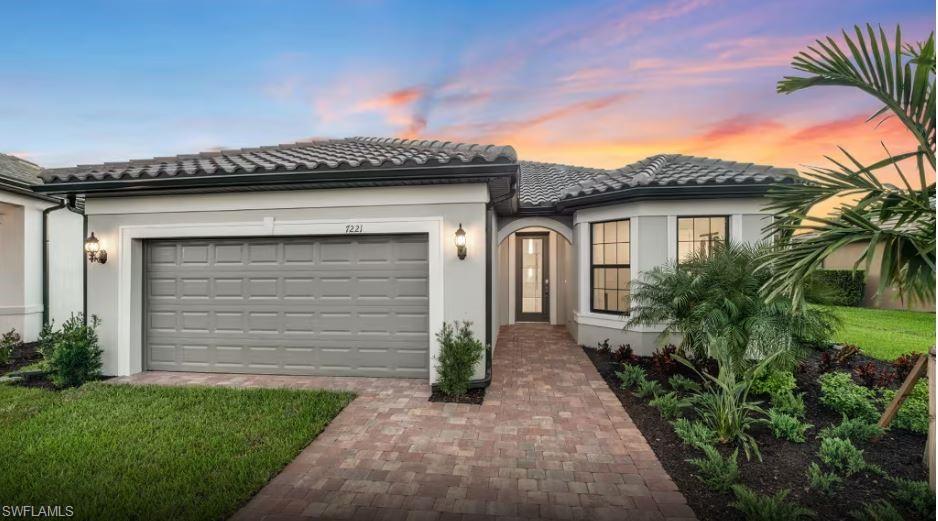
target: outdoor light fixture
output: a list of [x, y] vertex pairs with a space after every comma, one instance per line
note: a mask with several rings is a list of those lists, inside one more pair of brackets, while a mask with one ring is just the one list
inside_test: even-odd
[[100, 249], [100, 245], [99, 241], [92, 232], [90, 236], [84, 241], [84, 249], [87, 254], [89, 262], [93, 263], [97, 262], [103, 264], [107, 262], [107, 251]]
[[466, 240], [466, 233], [462, 226], [460, 222], [458, 229], [455, 233], [455, 242], [457, 250], [457, 255], [460, 260], [465, 259], [467, 253]]

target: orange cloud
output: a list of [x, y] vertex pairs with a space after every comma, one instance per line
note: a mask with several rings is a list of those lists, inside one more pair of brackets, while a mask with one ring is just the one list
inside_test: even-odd
[[360, 111], [379, 110], [410, 105], [415, 102], [423, 96], [425, 92], [425, 88], [418, 86], [413, 86], [393, 91], [373, 98], [362, 101], [356, 105], [356, 109]]

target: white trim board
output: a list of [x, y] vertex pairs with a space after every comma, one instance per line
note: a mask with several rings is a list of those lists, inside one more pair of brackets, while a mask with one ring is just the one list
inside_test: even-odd
[[[118, 284], [117, 369], [119, 377], [143, 371], [142, 354], [142, 305], [141, 296], [142, 280], [134, 280], [142, 276], [142, 241], [146, 239], [164, 239], [198, 237], [316, 236], [321, 235], [347, 235], [345, 226], [351, 224], [364, 224], [363, 234], [403, 234], [428, 233], [429, 307], [429, 324], [441, 324], [444, 320], [444, 289], [443, 272], [444, 256], [442, 240], [444, 219], [441, 217], [332, 219], [288, 221], [267, 217], [259, 221], [210, 224], [177, 224], [131, 225], [119, 227], [119, 247], [117, 252], [109, 252], [112, 256], [116, 255], [119, 266]], [[436, 380], [434, 361], [440, 349], [435, 336], [432, 332], [429, 336], [430, 384]]]

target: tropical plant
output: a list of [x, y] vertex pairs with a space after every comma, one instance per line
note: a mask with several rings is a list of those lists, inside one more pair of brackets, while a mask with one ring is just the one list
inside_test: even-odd
[[834, 473], [823, 471], [816, 462], [812, 462], [808, 468], [807, 474], [810, 488], [829, 496], [833, 491], [835, 486], [842, 482], [842, 479]]
[[657, 408], [662, 419], [669, 420], [677, 418], [683, 410], [691, 406], [691, 401], [686, 398], [682, 398], [674, 392], [667, 392], [659, 395], [649, 401], [649, 405]]
[[485, 349], [482, 343], [475, 338], [470, 328], [472, 324], [466, 320], [461, 323], [454, 322], [452, 326], [444, 322], [436, 337], [440, 346], [440, 352], [437, 369], [437, 384], [442, 392], [448, 396], [458, 396], [466, 394], [469, 388], [469, 383], [476, 365], [481, 359]]
[[846, 415], [843, 415], [842, 421], [835, 426], [826, 427], [821, 430], [819, 437], [824, 438], [839, 438], [849, 440], [855, 443], [866, 443], [882, 435], [884, 431], [879, 425], [864, 418], [850, 418]]
[[797, 417], [803, 417], [806, 409], [805, 403], [803, 397], [805, 393], [795, 393], [790, 391], [773, 395], [770, 401], [772, 408], [778, 412]]
[[623, 389], [629, 389], [633, 388], [642, 382], [646, 380], [646, 372], [642, 367], [635, 365], [623, 364], [621, 371], [615, 372], [620, 381], [620, 387]]
[[635, 355], [633, 350], [629, 344], [624, 344], [619, 346], [616, 350], [611, 352], [611, 357], [614, 362], [626, 364], [634, 364], [639, 361], [639, 357]]
[[851, 418], [862, 418], [873, 422], [878, 416], [878, 412], [875, 405], [876, 393], [870, 389], [856, 384], [849, 373], [841, 372], [833, 372], [821, 375], [818, 380], [821, 388], [820, 403]]
[[[778, 238], [777, 247], [765, 259], [773, 275], [765, 286], [771, 297], [787, 294], [800, 304], [805, 280], [835, 251], [849, 244], [867, 243], [854, 268], [864, 264], [867, 272], [881, 248], [879, 292], [894, 286], [901, 295], [924, 301], [933, 301], [935, 296], [935, 181], [928, 178], [935, 169], [935, 55], [934, 32], [923, 42], [913, 45], [904, 42], [898, 27], [891, 44], [884, 30], [867, 25], [865, 31], [855, 26], [853, 37], [842, 31], [848, 54], [830, 36], [793, 58], [792, 67], [808, 76], [787, 76], [778, 83], [778, 91], [786, 94], [817, 86], [843, 86], [859, 89], [884, 105], [868, 121], [887, 114], [898, 119], [915, 140], [916, 150], [893, 154], [883, 145], [885, 159], [865, 165], [843, 148], [844, 161], [827, 157], [832, 166], [811, 168], [798, 182], [782, 184], [769, 192], [769, 208], [776, 217], [766, 230]], [[833, 213], [823, 216], [811, 214], [814, 206], [827, 201], [840, 201]], [[877, 176], [884, 169], [896, 170], [901, 186], [882, 182]], [[915, 164], [915, 180], [905, 173], [902, 164], [907, 161]]]
[[815, 518], [815, 513], [787, 499], [790, 490], [781, 490], [772, 496], [765, 496], [757, 494], [743, 485], [734, 485], [732, 489], [737, 500], [728, 505], [741, 512], [747, 521], [795, 521], [806, 518]]
[[716, 433], [703, 422], [696, 420], [690, 420], [686, 418], [680, 418], [671, 423], [675, 433], [682, 441], [685, 445], [693, 447], [704, 445], [710, 445], [718, 442]]
[[789, 370], [766, 370], [757, 375], [752, 387], [752, 392], [756, 394], [763, 394], [772, 396], [793, 391], [796, 387], [796, 381], [793, 373]]
[[719, 492], [729, 491], [733, 484], [737, 481], [739, 473], [737, 461], [738, 449], [734, 450], [729, 456], [724, 458], [713, 445], [702, 445], [698, 447], [704, 452], [704, 457], [686, 460], [697, 468], [697, 476], [709, 489]]
[[735, 442], [742, 448], [748, 460], [753, 452], [761, 462], [761, 458], [756, 440], [749, 432], [752, 427], [766, 421], [760, 417], [766, 414], [758, 401], [751, 400], [749, 396], [751, 386], [756, 374], [765, 369], [779, 353], [768, 356], [755, 365], [738, 370], [732, 361], [726, 339], [720, 338], [711, 338], [709, 351], [714, 354], [718, 364], [718, 372], [715, 377], [707, 372], [698, 372], [693, 363], [683, 357], [675, 357], [682, 363], [697, 373], [705, 383], [705, 389], [694, 399], [699, 419], [717, 434], [719, 443]]
[[738, 367], [748, 361], [779, 352], [775, 365], [791, 368], [798, 357], [801, 345], [825, 342], [837, 324], [836, 316], [821, 308], [795, 307], [788, 298], [766, 299], [759, 289], [768, 281], [769, 272], [758, 268], [765, 246], [731, 244], [725, 247], [718, 247], [708, 256], [696, 255], [689, 259], [657, 267], [646, 273], [642, 281], [634, 283], [632, 300], [636, 305], [628, 322], [629, 326], [663, 325], [662, 338], [681, 334], [680, 351], [695, 359], [714, 357], [709, 350], [709, 336], [725, 338], [732, 363]]
[[803, 422], [796, 417], [772, 409], [768, 411], [768, 420], [769, 426], [774, 436], [779, 439], [783, 439], [797, 443], [805, 443], [805, 432], [814, 426]]
[[691, 392], [695, 393], [700, 391], [701, 387], [700, 384], [691, 379], [679, 374], [677, 374], [669, 378], [668, 383], [672, 390], [679, 392]]
[[643, 399], [656, 397], [664, 392], [664, 388], [658, 381], [650, 379], [638, 381], [637, 387], [633, 394], [638, 397]]

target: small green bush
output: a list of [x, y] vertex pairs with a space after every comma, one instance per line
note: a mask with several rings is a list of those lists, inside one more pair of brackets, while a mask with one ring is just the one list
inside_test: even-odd
[[764, 370], [753, 381], [751, 389], [751, 393], [773, 396], [793, 392], [796, 387], [796, 380], [794, 375], [791, 371], [779, 370]]
[[[893, 421], [891, 427], [902, 429], [921, 434], [927, 434], [928, 430], [928, 396], [927, 383], [924, 379], [918, 382], [902, 404]], [[889, 404], [895, 395], [895, 391], [886, 389], [882, 391], [882, 404]]]
[[834, 372], [824, 374], [818, 378], [822, 389], [819, 401], [824, 405], [851, 418], [863, 418], [874, 422], [879, 416], [875, 403], [876, 396], [873, 390], [856, 384], [849, 373], [841, 372]]
[[10, 331], [0, 336], [0, 365], [5, 365], [9, 363], [13, 350], [23, 344], [20, 334], [14, 329], [11, 329]]
[[871, 465], [867, 464], [863, 455], [863, 451], [858, 449], [848, 440], [837, 438], [822, 438], [819, 452], [819, 456], [822, 462], [833, 469], [837, 474], [845, 477], [849, 477], [859, 472], [867, 470], [877, 470]]
[[482, 343], [475, 338], [470, 328], [472, 322], [464, 321], [462, 323], [456, 322], [451, 326], [445, 322], [436, 336], [440, 346], [440, 352], [437, 369], [438, 380], [437, 384], [442, 392], [449, 396], [458, 396], [466, 394], [469, 388], [469, 383], [476, 365], [481, 359], [485, 349]]
[[926, 519], [935, 519], [936, 507], [936, 500], [935, 493], [931, 491], [928, 482], [912, 480], [900, 478], [889, 478], [896, 488], [891, 495], [898, 503], [910, 511], [915, 513]]
[[102, 350], [99, 348], [97, 334], [95, 330], [100, 323], [96, 316], [92, 316], [89, 324], [85, 324], [83, 315], [79, 314], [72, 316], [62, 324], [61, 329], [54, 331], [51, 327], [43, 329], [46, 342], [51, 342], [50, 355], [43, 353], [45, 366], [49, 370], [52, 382], [58, 387], [68, 387], [79, 386], [100, 376]]
[[698, 447], [704, 452], [705, 457], [686, 460], [697, 468], [697, 476], [709, 489], [720, 492], [728, 492], [738, 478], [738, 466], [737, 461], [738, 449], [734, 450], [728, 457], [724, 458], [713, 445], [702, 445]]
[[701, 390], [700, 384], [691, 379], [679, 374], [671, 376], [668, 383], [672, 390], [677, 392], [696, 393]]
[[842, 479], [837, 475], [831, 472], [824, 472], [816, 462], [812, 462], [808, 468], [807, 474], [810, 488], [829, 496], [834, 490], [835, 486], [842, 482]]
[[677, 436], [682, 440], [685, 445], [695, 447], [703, 445], [712, 445], [718, 441], [716, 433], [703, 422], [684, 418], [680, 418], [671, 423]]
[[631, 389], [647, 379], [646, 371], [642, 367], [635, 365], [623, 364], [622, 370], [615, 373], [621, 382], [620, 387], [623, 389]]
[[864, 443], [882, 435], [884, 431], [875, 423], [871, 422], [864, 418], [850, 418], [844, 415], [841, 422], [835, 426], [827, 427], [821, 430], [820, 437], [825, 438], [837, 438], [846, 439], [856, 443]]
[[763, 496], [755, 493], [743, 485], [734, 485], [732, 489], [736, 498], [734, 502], [730, 503], [731, 507], [741, 512], [747, 521], [795, 521], [806, 518], [813, 518], [817, 515], [812, 511], [786, 499], [790, 490], [782, 490], [771, 496]]
[[776, 438], [801, 443], [805, 443], [805, 432], [814, 425], [801, 422], [797, 417], [795, 417], [772, 409], [768, 411], [768, 419], [770, 428]]
[[821, 304], [856, 307], [861, 305], [863, 301], [865, 281], [865, 273], [861, 270], [847, 270], [817, 269], [806, 280], [805, 297], [810, 302]]
[[875, 502], [865, 504], [862, 510], [851, 512], [851, 517], [858, 521], [905, 521], [905, 519], [895, 508], [892, 504], [884, 500], [879, 500]]
[[806, 409], [803, 397], [803, 393], [795, 393], [790, 391], [777, 394], [772, 396], [770, 401], [773, 409], [781, 413], [796, 417], [803, 417]]
[[638, 397], [643, 399], [656, 397], [664, 392], [664, 388], [657, 380], [648, 379], [639, 382], [636, 390], [633, 394]]
[[649, 405], [657, 408], [662, 419], [669, 420], [674, 419], [680, 416], [683, 410], [691, 406], [691, 401], [685, 398], [681, 398], [674, 392], [669, 392], [657, 396], [649, 402]]

